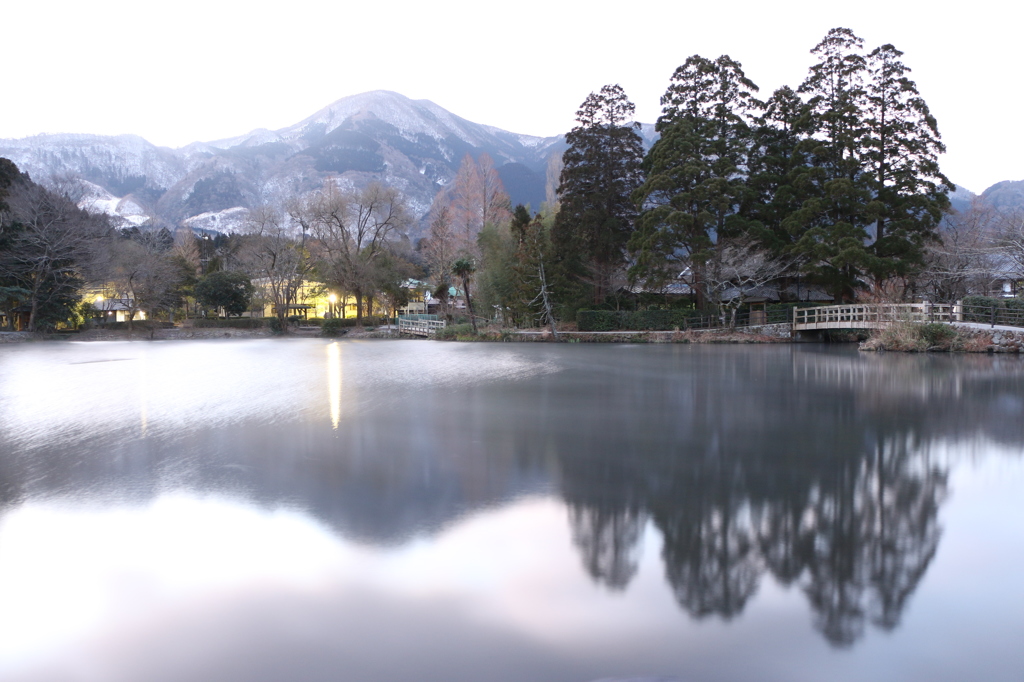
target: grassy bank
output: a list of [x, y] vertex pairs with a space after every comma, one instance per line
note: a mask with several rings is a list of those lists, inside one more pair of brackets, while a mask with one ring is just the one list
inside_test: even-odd
[[869, 339], [860, 345], [860, 350], [871, 351], [923, 352], [989, 352], [993, 346], [991, 333], [938, 323], [921, 324], [908, 322], [897, 322], [884, 329], [876, 330]]

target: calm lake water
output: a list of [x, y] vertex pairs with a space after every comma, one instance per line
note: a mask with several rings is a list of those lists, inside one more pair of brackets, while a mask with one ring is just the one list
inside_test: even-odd
[[302, 340], [36, 344], [0, 348], [0, 679], [22, 682], [253, 681], [584, 682], [643, 678], [686, 681], [1022, 680], [1024, 629], [1024, 363], [1014, 357], [878, 355], [825, 346], [629, 346]]

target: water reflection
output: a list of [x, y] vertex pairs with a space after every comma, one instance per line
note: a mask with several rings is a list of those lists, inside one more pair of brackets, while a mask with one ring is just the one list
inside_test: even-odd
[[327, 356], [327, 372], [328, 394], [331, 424], [333, 429], [337, 431], [341, 417], [342, 375], [341, 346], [337, 341], [326, 346]]
[[641, 392], [615, 391], [590, 398], [604, 418], [601, 428], [581, 444], [574, 433], [557, 446], [563, 494], [570, 507], [569, 518], [585, 569], [596, 581], [622, 591], [635, 571], [639, 524], [648, 517], [662, 533], [664, 572], [680, 606], [697, 619], [713, 615], [728, 619], [742, 613], [766, 572], [784, 585], [797, 585], [807, 596], [818, 630], [834, 645], [847, 646], [863, 636], [867, 622], [888, 631], [896, 627], [907, 603], [935, 555], [941, 533], [937, 513], [947, 493], [948, 463], [931, 454], [930, 444], [949, 438], [968, 441], [981, 436], [1019, 445], [1024, 442], [1020, 419], [1006, 419], [1005, 405], [1016, 405], [1021, 394], [1021, 363], [988, 358], [959, 362], [898, 358], [884, 362], [847, 355], [798, 353], [780, 366], [753, 354], [735, 355], [689, 376], [646, 375]]
[[663, 575], [679, 608], [696, 619], [738, 620], [769, 578], [803, 594], [817, 631], [831, 644], [849, 647], [873, 627], [895, 630], [937, 553], [942, 533], [938, 514], [949, 492], [950, 460], [942, 443], [996, 442], [1019, 449], [1024, 442], [1024, 366], [1014, 358], [879, 357], [801, 348], [574, 347], [386, 343], [246, 343], [143, 344], [2, 350], [0, 364], [0, 501], [9, 514], [31, 501], [62, 499], [78, 503], [145, 505], [176, 489], [245, 499], [264, 511], [286, 507], [309, 515], [337, 536], [370, 548], [403, 548], [430, 541], [470, 518], [527, 496], [557, 496], [567, 506], [570, 541], [586, 575], [612, 593], [625, 596], [641, 571], [648, 526], [657, 530]]
[[[938, 510], [946, 491], [946, 471], [921, 450], [910, 448], [906, 440], [889, 440], [856, 457], [814, 468], [755, 471], [759, 465], [725, 451], [686, 455], [645, 462], [643, 470], [619, 471], [618, 479], [631, 489], [629, 506], [623, 505], [621, 488], [608, 500], [592, 494], [585, 502], [569, 492], [570, 515], [584, 564], [594, 579], [621, 590], [635, 571], [632, 559], [636, 551], [638, 520], [649, 515], [664, 537], [663, 559], [667, 578], [681, 607], [697, 618], [715, 615], [728, 619], [742, 612], [766, 570], [783, 584], [798, 584], [807, 596], [816, 615], [816, 626], [832, 644], [848, 645], [862, 635], [866, 619], [887, 630], [897, 625], [904, 606], [932, 559], [939, 541]], [[568, 460], [566, 478], [588, 487], [594, 484], [587, 469], [593, 464]]]

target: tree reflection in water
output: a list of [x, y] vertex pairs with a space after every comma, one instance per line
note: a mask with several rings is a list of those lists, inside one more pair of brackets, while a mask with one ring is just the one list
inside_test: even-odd
[[704, 457], [672, 472], [644, 497], [638, 495], [634, 506], [571, 499], [569, 512], [574, 541], [590, 576], [613, 589], [623, 590], [637, 571], [638, 544], [648, 515], [665, 540], [662, 552], [666, 576], [680, 606], [697, 619], [713, 615], [728, 619], [741, 614], [766, 571], [782, 584], [798, 584], [814, 609], [816, 627], [833, 645], [849, 645], [863, 635], [866, 620], [886, 630], [897, 627], [902, 611], [935, 554], [940, 536], [936, 513], [946, 492], [947, 473], [902, 441], [880, 442], [868, 455], [801, 481], [790, 481], [778, 497], [756, 496], [745, 483], [749, 479], [739, 462], [710, 464]]
[[[346, 392], [327, 420], [272, 422], [255, 418], [227, 424], [201, 420], [188, 429], [168, 428], [152, 410], [148, 437], [122, 427], [123, 414], [96, 410], [96, 426], [81, 438], [47, 440], [31, 449], [12, 446], [24, 425], [0, 418], [0, 514], [32, 497], [147, 501], [168, 488], [235, 494], [269, 508], [293, 503], [349, 540], [377, 546], [399, 546], [417, 537], [434, 536], [458, 519], [526, 495], [558, 495], [566, 502], [573, 543], [590, 578], [613, 591], [625, 591], [638, 572], [641, 542], [649, 523], [660, 532], [665, 576], [680, 607], [695, 618], [735, 618], [748, 606], [765, 574], [805, 594], [817, 629], [835, 646], [850, 646], [870, 627], [895, 629], [939, 547], [938, 511], [947, 493], [949, 463], [936, 456], [936, 443], [985, 439], [1019, 448], [1024, 444], [1024, 364], [1015, 359], [872, 356], [791, 348], [573, 348], [528, 344], [521, 346], [399, 345], [393, 347], [488, 359], [503, 354], [558, 368], [522, 379], [453, 385], [359, 384], [360, 375], [378, 371], [374, 354], [392, 346], [347, 346]], [[183, 347], [169, 345], [150, 351], [172, 353]]]
[[613, 590], [624, 590], [637, 571], [641, 535], [647, 516], [634, 509], [605, 509], [600, 507], [576, 506], [570, 508], [569, 516], [573, 541], [582, 556], [585, 569], [592, 578]]
[[[867, 624], [889, 631], [897, 627], [909, 600], [935, 557], [941, 534], [937, 513], [947, 493], [948, 465], [937, 460], [928, 444], [975, 420], [958, 435], [987, 430], [990, 420], [977, 413], [1003, 392], [985, 381], [977, 388], [988, 399], [975, 403], [970, 415], [953, 417], [959, 402], [941, 400], [947, 388], [965, 391], [965, 383], [928, 365], [890, 365], [879, 370], [889, 375], [884, 386], [857, 376], [859, 359], [848, 360], [847, 373], [827, 365], [838, 360], [812, 357], [796, 361], [824, 367], [799, 367], [771, 398], [780, 404], [774, 410], [793, 410], [785, 423], [743, 424], [773, 410], [768, 404], [716, 405], [716, 400], [745, 400], [729, 392], [726, 376], [718, 393], [691, 386], [690, 395], [699, 397], [674, 414], [677, 437], [669, 444], [643, 428], [670, 429], [668, 424], [621, 425], [633, 445], [632, 452], [613, 452], [597, 446], [585, 452], [568, 445], [560, 451], [562, 481], [575, 541], [588, 573], [600, 583], [621, 591], [634, 574], [642, 523], [649, 518], [663, 537], [664, 573], [680, 606], [695, 619], [716, 616], [728, 620], [743, 612], [766, 572], [783, 585], [798, 587], [809, 599], [815, 628], [834, 646], [850, 646], [865, 634]], [[826, 408], [809, 410], [802, 401], [812, 398], [822, 376], [848, 390]], [[917, 398], [892, 409], [894, 386], [902, 396], [917, 392]], [[681, 391], [654, 384], [653, 401]], [[733, 374], [756, 376], [756, 367], [733, 367]], [[728, 414], [731, 406], [734, 417], [708, 422], [706, 414]]]

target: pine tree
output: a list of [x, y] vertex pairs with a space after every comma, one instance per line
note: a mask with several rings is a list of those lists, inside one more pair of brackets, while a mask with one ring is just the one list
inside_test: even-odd
[[643, 168], [647, 175], [646, 181], [634, 194], [634, 200], [643, 209], [629, 247], [636, 260], [630, 271], [631, 278], [644, 280], [648, 287], [656, 287], [675, 279], [688, 266], [699, 276], [700, 266], [710, 258], [717, 239], [744, 232], [747, 222], [737, 208], [750, 200], [744, 171], [751, 145], [750, 119], [759, 106], [754, 96], [758, 87], [745, 76], [740, 64], [726, 55], [712, 61], [695, 54], [676, 70], [662, 99], [663, 113], [655, 126], [661, 136], [644, 159]]
[[581, 298], [600, 304], [613, 292], [615, 274], [622, 271], [625, 263], [625, 248], [633, 229], [637, 210], [630, 197], [642, 182], [641, 162], [643, 157], [642, 140], [638, 133], [639, 124], [632, 121], [636, 108], [619, 85], [606, 85], [599, 92], [590, 94], [576, 113], [577, 126], [565, 136], [568, 148], [564, 153], [558, 195], [561, 203], [552, 233], [563, 301]]

